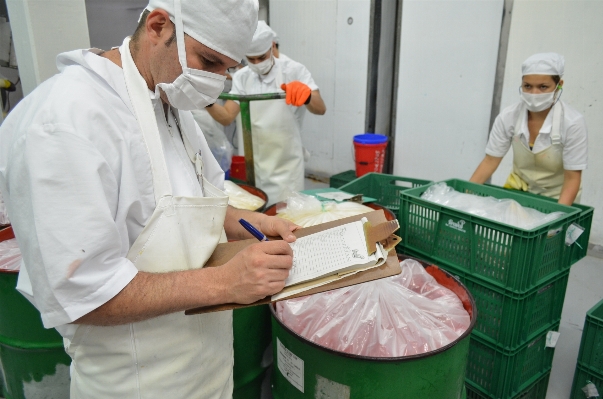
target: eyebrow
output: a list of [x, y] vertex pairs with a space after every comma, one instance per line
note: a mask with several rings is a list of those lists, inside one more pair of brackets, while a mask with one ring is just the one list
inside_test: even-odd
[[224, 62], [218, 57], [206, 51], [199, 51], [198, 54], [204, 59], [208, 61], [213, 64], [218, 64], [216, 65], [224, 66]]

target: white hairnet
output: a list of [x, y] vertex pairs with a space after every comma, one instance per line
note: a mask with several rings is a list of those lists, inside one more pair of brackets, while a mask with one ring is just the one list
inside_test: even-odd
[[522, 63], [522, 76], [529, 75], [554, 75], [563, 76], [564, 72], [564, 58], [562, 55], [555, 53], [539, 53], [531, 56]]
[[273, 41], [277, 43], [278, 45], [279, 41], [279, 37], [277, 33], [278, 32], [275, 32], [270, 26], [269, 28], [272, 32], [274, 36], [274, 37]]
[[[259, 5], [257, 0], [181, 0], [181, 4], [184, 32], [202, 44], [230, 58], [235, 61], [239, 61], [243, 58], [255, 31], [257, 23]], [[146, 10], [152, 11], [157, 8], [165, 10], [170, 16], [170, 20], [174, 23], [174, 0], [150, 0]]]
[[260, 20], [257, 24], [257, 28], [254, 34], [250, 45], [246, 52], [246, 56], [257, 56], [262, 55], [268, 51], [272, 47], [272, 43], [275, 39], [276, 36], [274, 32], [265, 22]]

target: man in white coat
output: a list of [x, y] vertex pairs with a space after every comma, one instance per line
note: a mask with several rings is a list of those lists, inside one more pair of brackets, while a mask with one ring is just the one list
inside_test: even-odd
[[[0, 128], [0, 185], [24, 259], [17, 288], [40, 310], [45, 328], [56, 327], [65, 339], [65, 346], [72, 359], [71, 399], [121, 398], [226, 399], [232, 396], [233, 383], [232, 312], [185, 316], [184, 309], [223, 303], [250, 303], [281, 290], [293, 260], [290, 246], [296, 226], [281, 219], [233, 209], [222, 191], [224, 172], [219, 168], [189, 110], [212, 104], [222, 90], [226, 68], [237, 65], [249, 45], [257, 23], [258, 2], [251, 0], [151, 0], [131, 41], [128, 37], [120, 48], [101, 53], [94, 50], [77, 50], [58, 55], [59, 74], [44, 82], [17, 106]], [[265, 233], [285, 239], [251, 245], [221, 267], [202, 268], [218, 243], [230, 238], [252, 238], [238, 223], [239, 218], [245, 218]]]
[[[248, 66], [243, 68], [234, 75], [231, 94], [248, 95], [281, 92], [286, 92], [286, 100], [264, 100], [251, 102], [250, 106], [256, 185], [268, 194], [270, 203], [275, 203], [285, 199], [288, 191], [299, 191], [304, 189], [304, 153], [300, 134], [302, 122], [306, 109], [314, 114], [322, 115], [327, 111], [319, 91], [309, 71], [301, 64], [290, 59], [280, 59], [273, 56], [272, 48], [275, 37], [274, 31], [263, 21], [259, 21], [250, 47], [246, 52]], [[240, 109], [238, 102], [229, 100], [222, 106], [215, 104], [207, 108], [212, 117], [226, 127], [238, 116]]]

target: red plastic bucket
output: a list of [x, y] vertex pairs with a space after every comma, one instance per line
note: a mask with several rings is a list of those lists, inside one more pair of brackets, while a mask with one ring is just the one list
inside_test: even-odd
[[387, 145], [388, 137], [380, 134], [361, 134], [354, 136], [355, 159], [356, 169], [356, 176], [360, 177], [368, 173], [373, 172], [382, 173], [384, 161], [385, 152]]
[[246, 182], [246, 175], [245, 156], [233, 156], [231, 166], [230, 173], [230, 177], [238, 179]]

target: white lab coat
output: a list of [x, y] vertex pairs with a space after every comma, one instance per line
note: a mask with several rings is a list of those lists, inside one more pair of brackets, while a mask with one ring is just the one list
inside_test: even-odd
[[[75, 325], [68, 324], [103, 304], [120, 292], [136, 275], [137, 269], [125, 256], [153, 213], [155, 202], [150, 161], [137, 121], [133, 115], [121, 68], [88, 50], [77, 50], [59, 55], [57, 61], [61, 73], [45, 81], [13, 110], [0, 128], [0, 186], [24, 256], [18, 288], [40, 310], [45, 328], [55, 327], [67, 339], [73, 336]], [[180, 138], [169, 134], [163, 109], [157, 98], [153, 102], [169, 175], [175, 195], [202, 196], [194, 171]], [[214, 185], [223, 190], [224, 172], [219, 168], [190, 112], [180, 112], [182, 128], [196, 131], [197, 143], [205, 163], [205, 177]]]
[[[73, 360], [70, 398], [75, 399], [95, 399], [116, 398], [231, 399], [233, 387], [233, 357], [232, 312], [224, 311], [207, 314], [187, 316], [182, 312], [175, 312], [137, 322], [113, 326], [78, 325], [74, 338], [65, 346]], [[150, 157], [153, 173], [153, 188], [157, 205], [151, 217], [126, 256], [140, 271], [155, 273], [201, 268], [210, 257], [219, 241], [226, 242], [223, 226], [229, 198], [204, 177], [203, 159], [196, 148], [195, 130], [179, 129], [174, 123], [169, 130], [173, 136], [182, 135], [190, 162], [194, 162], [203, 196], [175, 196], [173, 192], [153, 105], [149, 97], [147, 86], [135, 65], [129, 51], [129, 37], [120, 48], [127, 86]]]

